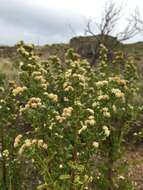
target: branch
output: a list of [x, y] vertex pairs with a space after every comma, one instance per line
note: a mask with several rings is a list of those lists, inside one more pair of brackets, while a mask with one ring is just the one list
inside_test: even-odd
[[129, 19], [127, 19], [128, 22], [124, 30], [121, 32], [117, 34], [116, 35], [119, 41], [122, 42], [120, 41], [125, 41], [132, 38], [137, 35], [139, 34], [139, 30], [137, 29], [138, 27], [138, 20], [136, 9], [134, 15], [131, 15]]

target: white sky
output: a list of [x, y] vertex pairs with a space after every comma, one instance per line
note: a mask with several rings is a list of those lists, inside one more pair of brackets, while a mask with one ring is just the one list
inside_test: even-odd
[[[84, 30], [88, 19], [92, 19], [94, 18], [99, 21], [105, 5], [106, 0], [0, 0], [0, 44], [11, 45], [22, 39], [28, 42], [40, 43], [40, 44], [60, 42], [67, 42], [75, 34], [80, 35], [84, 34]], [[122, 5], [123, 9], [121, 22], [118, 25], [118, 30], [122, 30], [125, 23], [125, 18], [133, 12], [136, 7], [140, 10], [141, 14], [143, 11], [143, 0], [123, 0], [121, 1], [117, 0], [113, 0], [118, 6]], [[131, 40], [134, 41], [143, 41], [143, 34]]]

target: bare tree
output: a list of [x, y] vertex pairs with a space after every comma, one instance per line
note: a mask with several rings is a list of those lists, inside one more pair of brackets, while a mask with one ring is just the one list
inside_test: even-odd
[[[104, 37], [110, 35], [112, 36], [113, 34], [117, 29], [116, 27], [121, 17], [122, 10], [122, 6], [118, 7], [117, 7], [115, 3], [111, 1], [110, 1], [105, 4], [105, 8], [103, 13], [101, 19], [100, 23], [95, 22], [95, 23], [97, 31], [95, 34], [91, 26], [92, 22], [91, 19], [87, 24], [87, 26], [85, 30], [85, 33], [88, 33], [94, 36], [97, 36], [97, 32], [101, 36], [100, 40], [104, 39]], [[138, 24], [139, 22], [143, 24], [143, 21], [139, 20], [139, 15], [138, 17], [139, 11], [138, 13], [136, 9], [134, 15], [130, 15], [130, 18], [127, 19], [127, 24], [123, 30], [123, 31], [118, 32], [115, 34], [113, 35], [120, 41], [125, 41], [135, 36], [140, 32], [137, 30]]]
[[[108, 47], [109, 51], [109, 55], [111, 53], [114, 48], [122, 42], [130, 39], [137, 35], [137, 34], [141, 32], [137, 29], [139, 20], [137, 18], [137, 14], [135, 10], [135, 14], [129, 16], [131, 17], [127, 19], [127, 23], [123, 31], [117, 32], [117, 26], [122, 15], [121, 16], [122, 10], [122, 6], [116, 6], [116, 4], [114, 2], [110, 1], [105, 4], [105, 6], [104, 11], [102, 15], [100, 23], [95, 22], [93, 26], [93, 21], [93, 20], [88, 21], [85, 31], [85, 34], [89, 34], [95, 38], [96, 39], [96, 43], [93, 53], [93, 57], [92, 64], [94, 64], [94, 63], [98, 57], [99, 49], [100, 44], [103, 44]], [[96, 31], [95, 33], [93, 27], [97, 30]]]

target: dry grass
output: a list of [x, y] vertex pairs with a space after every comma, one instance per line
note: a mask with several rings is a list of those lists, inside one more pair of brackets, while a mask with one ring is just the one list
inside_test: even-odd
[[17, 79], [18, 73], [16, 69], [16, 68], [13, 67], [13, 63], [12, 63], [11, 59], [7, 58], [0, 58], [0, 72], [6, 75], [6, 76], [8, 80], [12, 80]]

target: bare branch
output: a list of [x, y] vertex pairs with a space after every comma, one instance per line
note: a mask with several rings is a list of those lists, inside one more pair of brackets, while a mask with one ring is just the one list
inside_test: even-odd
[[[95, 37], [96, 37], [97, 33], [96, 35], [96, 32], [94, 32], [91, 25], [92, 25], [93, 21], [94, 20], [88, 20], [85, 30], [84, 34], [85, 32], [85, 34], [89, 34]], [[94, 24], [99, 31], [99, 26], [97, 22], [94, 22]]]
[[101, 19], [100, 28], [101, 35], [109, 35], [114, 29], [116, 25], [118, 20], [119, 20], [121, 11], [121, 7], [118, 8], [114, 5], [116, 4], [112, 2], [109, 2], [105, 5], [105, 9]]
[[135, 20], [133, 21], [137, 23], [136, 28], [139, 33], [143, 33], [143, 19], [141, 17], [140, 13], [138, 9], [137, 8], [134, 15], [132, 15], [132, 19]]
[[117, 37], [119, 41], [122, 41], [120, 42], [128, 40], [139, 34], [141, 32], [137, 29], [138, 27], [138, 22], [139, 24], [138, 19], [138, 13], [136, 9], [134, 13], [135, 14], [130, 15], [130, 18], [127, 19], [127, 24], [123, 31], [118, 33], [119, 34], [116, 34]]
[[[121, 15], [122, 10], [121, 6], [119, 7], [117, 7], [115, 3], [110, 1], [105, 5], [104, 14], [103, 12], [101, 20], [100, 24], [97, 24], [96, 22], [96, 27], [98, 31], [98, 33], [101, 37], [101, 43], [104, 43], [104, 37], [107, 36], [112, 36], [113, 33], [116, 28], [116, 24], [117, 25]], [[127, 24], [124, 29], [123, 31], [116, 33], [115, 37], [117, 37], [117, 38], [120, 42], [125, 41], [132, 38], [138, 34], [139, 32], [143, 31], [143, 22], [138, 15], [139, 15], [139, 13], [136, 9], [134, 15], [130, 15], [130, 18], [127, 19]], [[92, 28], [91, 25], [91, 21], [89, 21], [86, 28], [86, 33], [88, 33], [95, 37], [97, 36], [97, 33], [94, 33]], [[140, 27], [139, 25], [140, 23]]]

